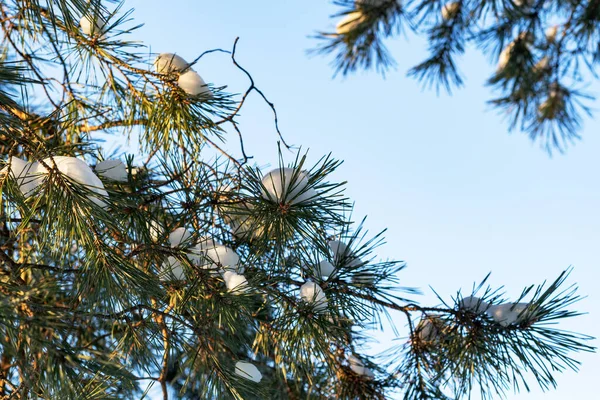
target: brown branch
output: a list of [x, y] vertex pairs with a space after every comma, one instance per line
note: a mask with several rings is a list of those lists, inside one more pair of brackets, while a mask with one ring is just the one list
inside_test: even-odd
[[[163, 337], [163, 349], [164, 351], [163, 356], [162, 367], [160, 375], [158, 380], [161, 385], [161, 387], [163, 394], [163, 400], [168, 400], [168, 395], [167, 384], [166, 379], [168, 371], [169, 355], [170, 347], [169, 336], [169, 332], [164, 319], [165, 314], [168, 314], [173, 307], [171, 304], [165, 310], [159, 314], [154, 314], [154, 317], [161, 330], [161, 333]], [[156, 303], [153, 299], [153, 306], [156, 307]]]
[[234, 65], [246, 75], [250, 82], [250, 86], [243, 95], [239, 105], [229, 116], [216, 123], [218, 125], [227, 122], [233, 121], [233, 119], [239, 112], [248, 96], [252, 91], [256, 91], [270, 107], [274, 116], [275, 127], [280, 139], [287, 149], [294, 148], [287, 144], [279, 128], [277, 111], [274, 105], [256, 85], [252, 76], [248, 71], [239, 64], [235, 57], [239, 37], [237, 37], [234, 42], [233, 48], [231, 54], [231, 58]]
[[82, 125], [78, 127], [81, 131], [87, 133], [107, 129], [117, 127], [128, 127], [136, 125], [145, 125], [148, 121], [144, 119], [135, 119], [130, 121], [126, 120], [121, 120], [109, 121], [96, 126]]
[[31, 119], [31, 116], [25, 112], [15, 107], [11, 107], [6, 105], [7, 104], [0, 104], [0, 108], [10, 115], [24, 122], [25, 122]]
[[220, 52], [228, 54], [231, 54], [231, 52], [227, 50], [222, 50], [224, 49], [216, 48], [218, 49], [213, 49], [205, 51], [202, 53], [195, 59], [190, 63], [186, 69], [187, 70], [193, 66], [195, 64], [205, 55], [216, 52]]
[[77, 269], [63, 268], [40, 264], [26, 263], [21, 263], [23, 264], [18, 264], [18, 268], [31, 268], [35, 269], [53, 271], [63, 273], [74, 273], [81, 272], [81, 270]]

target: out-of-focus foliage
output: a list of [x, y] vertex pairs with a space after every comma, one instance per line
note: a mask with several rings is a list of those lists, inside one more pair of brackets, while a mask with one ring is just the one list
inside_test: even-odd
[[586, 89], [596, 77], [600, 63], [600, 2], [596, 0], [587, 1], [517, 0], [407, 0], [335, 0], [341, 11], [335, 17], [341, 19], [335, 32], [320, 32], [317, 37], [322, 41], [315, 50], [323, 54], [334, 53], [333, 67], [337, 73], [348, 74], [361, 69], [374, 68], [383, 73], [395, 63], [383, 43], [384, 39], [396, 36], [404, 29], [427, 38], [430, 56], [407, 73], [428, 87], [443, 88], [449, 91], [464, 84], [459, 67], [459, 58], [468, 46], [479, 49], [497, 64], [487, 83], [498, 96], [489, 101], [493, 106], [508, 116], [511, 130], [517, 128], [525, 132], [547, 150], [563, 150], [578, 138], [583, 114], [590, 114], [590, 103], [594, 96]]

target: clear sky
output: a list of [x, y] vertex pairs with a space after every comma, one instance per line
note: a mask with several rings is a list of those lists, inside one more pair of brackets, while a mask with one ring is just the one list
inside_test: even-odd
[[[345, 161], [333, 178], [348, 181], [347, 193], [356, 203], [355, 218], [368, 215], [367, 225], [372, 233], [388, 227], [387, 244], [380, 249], [379, 257], [405, 260], [409, 267], [401, 276], [403, 285], [420, 287], [427, 293], [419, 299], [424, 303], [436, 301], [427, 285], [449, 299], [459, 289], [467, 290], [492, 270], [491, 284], [506, 286], [507, 295], [517, 296], [525, 286], [553, 279], [571, 264], [575, 267], [571, 277], [589, 297], [576, 306], [588, 314], [563, 324], [563, 328], [599, 336], [598, 310], [600, 306], [600, 177], [600, 119], [585, 121], [582, 140], [564, 154], [551, 157], [519, 132], [508, 134], [505, 119], [484, 103], [493, 96], [484, 83], [494, 68], [492, 62], [476, 51], [470, 51], [459, 61], [467, 86], [451, 96], [421, 89], [419, 84], [405, 75], [407, 70], [426, 56], [424, 43], [414, 38], [390, 40], [389, 45], [400, 67], [385, 78], [371, 72], [333, 80], [328, 58], [308, 58], [305, 51], [317, 43], [308, 36], [318, 29], [333, 29], [336, 22], [327, 17], [338, 10], [326, 1], [256, 1], [128, 0], [126, 6], [135, 8], [134, 22], [146, 24], [131, 37], [146, 42], [154, 52], [175, 52], [191, 61], [205, 50], [218, 47], [230, 49], [236, 36], [240, 36], [237, 60], [252, 73], [257, 84], [276, 105], [286, 140], [309, 150], [313, 160], [328, 152]], [[269, 108], [255, 96], [244, 110], [241, 120], [247, 152], [261, 165], [277, 165], [276, 137]], [[508, 394], [507, 398], [526, 400], [590, 399], [596, 392], [600, 366], [598, 354], [583, 354], [578, 357], [583, 363], [579, 373], [570, 372], [557, 376], [559, 389], [545, 394], [534, 387], [532, 393]], [[229, 86], [229, 92], [242, 92], [246, 87], [245, 77], [232, 66], [226, 54], [204, 57], [195, 69], [210, 83]], [[391, 331], [378, 336], [380, 344], [372, 347], [374, 353], [392, 345]], [[237, 140], [232, 135], [227, 148], [237, 152]], [[589, 89], [600, 92], [598, 83]]]

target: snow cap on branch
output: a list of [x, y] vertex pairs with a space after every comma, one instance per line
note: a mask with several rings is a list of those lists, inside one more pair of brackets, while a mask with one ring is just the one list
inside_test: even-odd
[[457, 1], [453, 1], [455, 2], [450, 2], [445, 4], [442, 8], [442, 18], [445, 22], [446, 21], [453, 19], [457, 14], [460, 8], [460, 3]]
[[161, 281], [181, 280], [185, 280], [185, 275], [183, 267], [180, 261], [175, 257], [169, 256], [166, 262], [162, 264], [164, 265], [159, 275]]
[[88, 15], [84, 15], [80, 20], [80, 27], [82, 32], [86, 35], [91, 36], [100, 35], [103, 33], [103, 29], [106, 23], [99, 17], [93, 17]]
[[425, 342], [431, 342], [435, 341], [439, 339], [440, 333], [438, 328], [434, 322], [433, 317], [427, 316], [420, 320], [416, 327], [415, 332], [419, 339]]
[[238, 361], [235, 366], [235, 374], [249, 380], [253, 381], [257, 383], [261, 381], [262, 375], [256, 366], [248, 362]]
[[270, 201], [285, 202], [292, 205], [302, 203], [314, 199], [317, 195], [316, 191], [312, 188], [308, 188], [308, 173], [291, 168], [277, 168], [267, 173], [262, 180], [262, 197]]
[[178, 83], [179, 86], [183, 91], [192, 96], [201, 96], [205, 98], [213, 98], [212, 92], [200, 75], [194, 70], [190, 69], [179, 76]]
[[326, 278], [330, 276], [335, 271], [335, 267], [328, 261], [326, 260], [322, 260], [314, 269], [314, 274], [319, 277], [324, 277]]
[[314, 304], [314, 311], [322, 311], [326, 309], [328, 301], [325, 294], [320, 286], [315, 283], [311, 281], [308, 281], [300, 287], [300, 295], [303, 300], [308, 303]]
[[181, 57], [173, 53], [160, 53], [156, 58], [154, 62], [154, 67], [157, 73], [163, 74], [167, 74], [173, 72], [180, 72], [186, 69], [190, 65], [187, 61]]
[[[94, 173], [86, 162], [75, 157], [63, 156], [54, 156], [43, 159], [43, 163], [53, 169], [55, 164], [60, 173], [65, 175], [80, 184], [85, 186], [91, 191], [100, 196], [90, 196], [89, 199], [100, 207], [105, 208], [107, 205], [103, 199], [107, 198], [108, 194], [102, 182]], [[50, 173], [43, 164], [39, 162], [38, 167], [38, 171], [45, 174]]]
[[471, 312], [476, 314], [480, 314], [485, 312], [491, 307], [488, 303], [477, 297], [473, 296], [467, 296], [469, 297], [462, 298], [459, 302], [458, 306], [460, 310]]
[[111, 159], [100, 162], [96, 165], [95, 170], [101, 177], [109, 179], [120, 182], [126, 182], [128, 179], [128, 175], [127, 170], [125, 164], [121, 160], [115, 159]]
[[39, 168], [39, 163], [35, 162], [31, 163], [13, 156], [9, 158], [8, 165], [0, 171], [0, 175], [4, 176], [10, 167], [10, 172], [13, 178], [15, 178], [17, 184], [20, 190], [25, 197], [29, 197], [43, 182], [43, 178], [40, 174]]
[[221, 268], [226, 271], [230, 271], [238, 273], [244, 273], [244, 268], [239, 264], [240, 259], [237, 253], [232, 249], [223, 245], [216, 245], [205, 250], [206, 257], [209, 261], [208, 265], [204, 265], [203, 268], [208, 269], [217, 269]]
[[512, 42], [511, 42], [503, 49], [499, 56], [498, 64], [497, 66], [497, 70], [502, 70], [508, 65], [512, 51], [516, 43]]
[[223, 278], [225, 283], [228, 290], [234, 294], [240, 294], [247, 291], [249, 289], [247, 280], [244, 275], [235, 272], [229, 271], [225, 271], [223, 274]]
[[211, 270], [211, 274], [214, 275], [218, 274], [219, 270], [219, 266], [211, 262], [207, 262], [208, 255], [207, 254], [208, 250], [213, 249], [217, 246], [220, 246], [216, 241], [209, 237], [200, 237], [198, 241], [190, 250], [188, 254], [188, 257], [193, 264], [198, 266], [202, 268]]
[[168, 239], [171, 246], [172, 247], [178, 247], [183, 243], [184, 243], [192, 236], [191, 232], [187, 230], [188, 229], [181, 227], [179, 227], [174, 230], [170, 234]]
[[497, 68], [498, 71], [501, 71], [506, 68], [510, 61], [513, 55], [517, 40], [523, 40], [528, 48], [533, 42], [533, 35], [529, 32], [521, 32], [518, 37], [518, 38], [509, 43], [502, 51], [499, 56]]
[[547, 42], [552, 43], [554, 43], [555, 42], [559, 27], [557, 24], [546, 29], [545, 34]]
[[332, 240], [328, 242], [328, 243], [334, 255], [334, 262], [337, 264], [343, 263], [343, 265], [352, 268], [356, 268], [365, 264], [350, 250], [346, 244], [338, 240]]
[[534, 315], [526, 311], [530, 307], [530, 303], [507, 303], [505, 304], [493, 305], [487, 310], [487, 314], [496, 322], [505, 327], [522, 322], [530, 317], [534, 319]]
[[215, 247], [220, 244], [212, 238], [205, 236], [201, 236], [198, 240], [195, 246], [196, 249], [203, 251], [205, 251], [212, 248], [216, 248]]
[[366, 18], [361, 11], [354, 11], [344, 16], [344, 18], [337, 23], [336, 28], [336, 33], [339, 35], [343, 35], [348, 33], [354, 29], [363, 22]]
[[348, 357], [348, 364], [349, 362], [350, 369], [358, 375], [364, 376], [368, 378], [373, 378], [374, 374], [369, 368], [364, 366], [363, 362], [357, 357], [352, 354]]
[[[54, 156], [43, 159], [43, 163], [53, 168], [55, 163], [59, 172], [80, 184], [85, 186], [90, 190], [100, 196], [90, 196], [90, 200], [102, 208], [107, 205], [103, 199], [109, 197], [101, 180], [97, 177], [89, 166], [82, 160], [73, 157], [61, 156]], [[49, 171], [42, 163], [25, 161], [16, 157], [11, 157], [9, 161], [11, 173], [16, 179], [20, 189], [24, 196], [29, 197], [42, 183]], [[1, 171], [1, 173], [6, 173], [8, 166]]]

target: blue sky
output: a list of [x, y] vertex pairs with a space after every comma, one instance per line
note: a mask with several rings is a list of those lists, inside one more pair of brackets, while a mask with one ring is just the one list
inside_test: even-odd
[[[469, 51], [459, 61], [467, 86], [451, 96], [421, 89], [419, 83], [406, 77], [406, 71], [427, 55], [422, 40], [399, 38], [388, 43], [400, 66], [384, 78], [371, 72], [334, 80], [326, 58], [306, 56], [305, 51], [317, 43], [308, 36], [318, 29], [333, 29], [336, 22], [328, 17], [338, 9], [324, 1], [180, 1], [137, 0], [126, 2], [126, 6], [135, 8], [134, 22], [146, 24], [131, 37], [144, 42], [155, 52], [176, 52], [190, 61], [205, 50], [218, 47], [229, 49], [239, 35], [238, 61], [251, 72], [257, 84], [275, 104], [286, 140], [309, 150], [313, 160], [329, 152], [345, 162], [332, 178], [348, 181], [347, 194], [356, 202], [355, 216], [368, 215], [367, 226], [373, 233], [388, 227], [387, 244], [380, 249], [379, 257], [405, 260], [409, 267], [401, 276], [403, 285], [421, 287], [426, 293], [419, 301], [436, 303], [428, 285], [449, 299], [459, 289], [467, 290], [492, 270], [491, 284], [505, 285], [508, 296], [517, 296], [523, 287], [554, 278], [571, 264], [575, 267], [571, 277], [589, 297], [576, 306], [588, 314], [563, 324], [563, 328], [598, 336], [600, 243], [600, 178], [600, 120], [585, 120], [582, 140], [564, 154], [551, 157], [518, 131], [508, 135], [505, 119], [484, 103], [493, 96], [484, 83], [495, 66], [477, 51]], [[277, 165], [276, 135], [270, 110], [258, 97], [253, 97], [242, 113], [241, 120], [247, 152], [261, 165]], [[578, 357], [583, 363], [580, 373], [569, 372], [558, 376], [558, 390], [544, 394], [534, 387], [531, 393], [507, 394], [509, 400], [588, 398], [597, 391], [595, 379], [600, 373], [598, 354], [583, 354]], [[229, 86], [229, 92], [242, 92], [248, 86], [244, 76], [232, 66], [226, 54], [203, 57], [196, 69], [208, 83]], [[372, 347], [374, 353], [392, 345], [392, 332], [376, 335], [381, 343]], [[239, 152], [233, 135], [227, 146], [232, 152]], [[599, 92], [597, 83], [589, 90]]]

